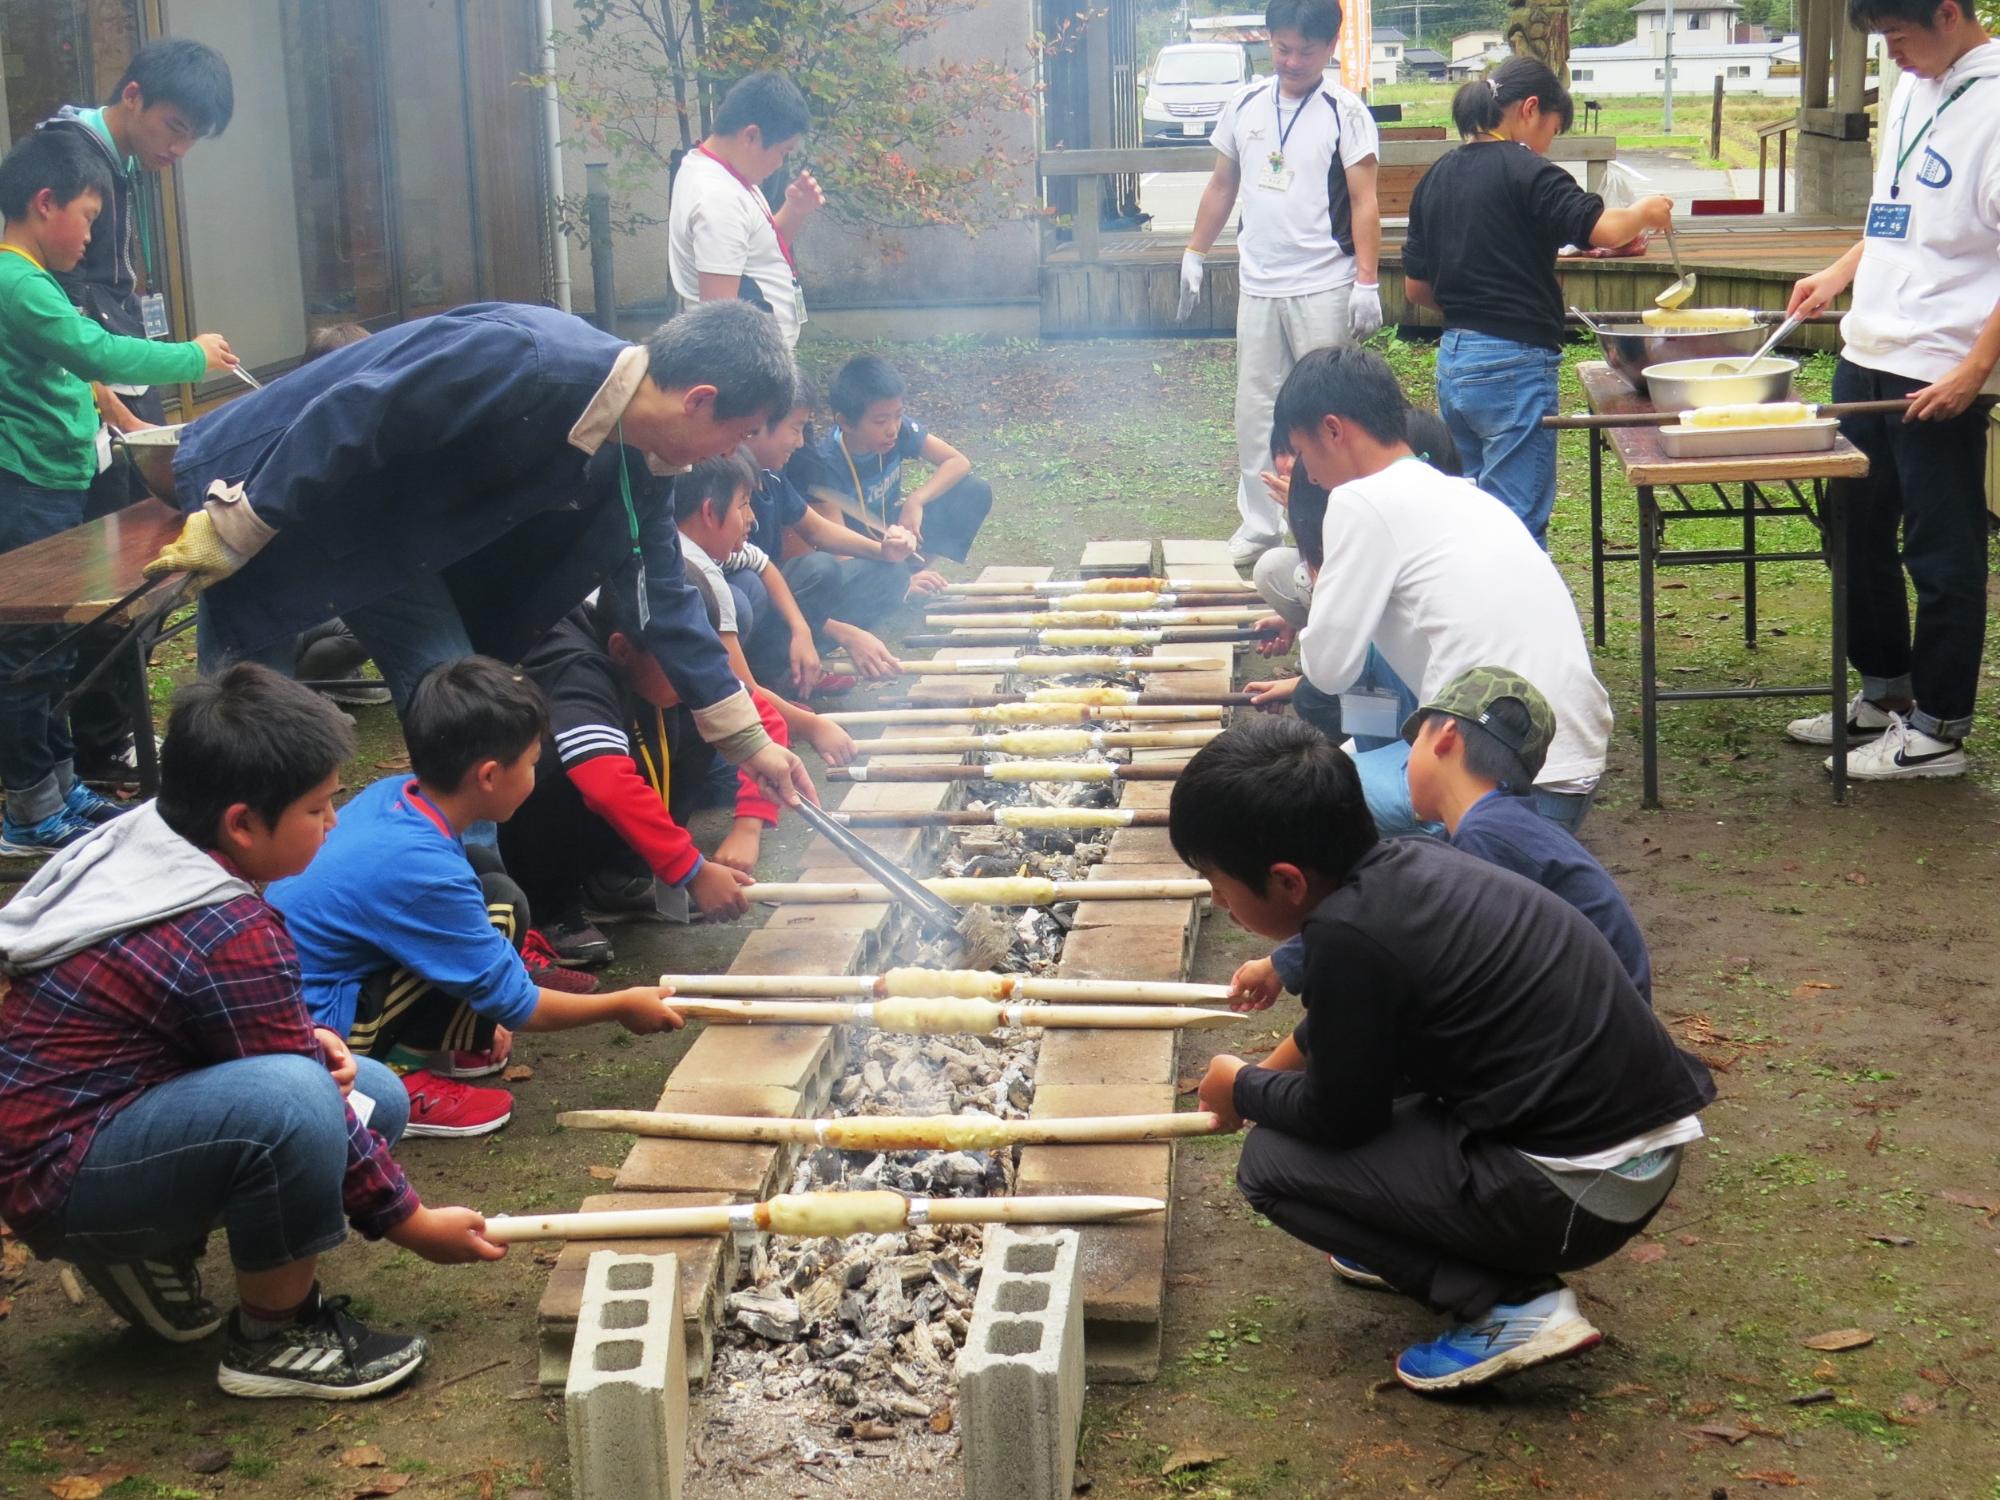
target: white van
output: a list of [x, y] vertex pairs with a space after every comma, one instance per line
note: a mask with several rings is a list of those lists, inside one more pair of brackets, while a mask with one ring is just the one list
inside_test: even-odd
[[1248, 51], [1241, 42], [1176, 43], [1162, 48], [1144, 79], [1145, 93], [1142, 108], [1142, 130], [1144, 144], [1181, 144], [1205, 141], [1212, 133], [1216, 119], [1229, 99], [1251, 79]]

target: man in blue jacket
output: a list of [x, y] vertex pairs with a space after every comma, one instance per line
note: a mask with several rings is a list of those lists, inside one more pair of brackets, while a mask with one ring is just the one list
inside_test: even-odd
[[796, 367], [770, 315], [739, 301], [694, 307], [634, 346], [561, 312], [516, 304], [478, 304], [374, 334], [188, 425], [174, 464], [175, 493], [189, 520], [147, 572], [189, 571], [203, 590], [200, 651], [205, 670], [233, 657], [287, 664], [297, 632], [340, 615], [377, 663], [399, 708], [429, 667], [477, 652], [511, 662], [612, 573], [639, 556], [643, 636], [709, 744], [793, 801], [811, 785], [798, 757], [770, 741], [684, 574], [668, 476], [733, 448], [791, 402]]

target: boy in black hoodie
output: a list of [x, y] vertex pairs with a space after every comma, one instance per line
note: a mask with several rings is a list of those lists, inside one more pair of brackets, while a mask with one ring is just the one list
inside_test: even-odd
[[1423, 1392], [1462, 1388], [1587, 1349], [1600, 1340], [1557, 1273], [1602, 1261], [1641, 1230], [1665, 1200], [1715, 1086], [1701, 1063], [1674, 1046], [1602, 936], [1577, 909], [1526, 879], [1429, 839], [1378, 840], [1353, 762], [1319, 732], [1295, 719], [1259, 718], [1230, 730], [1192, 758], [1172, 795], [1169, 832], [1177, 855], [1212, 881], [1213, 900], [1247, 930], [1276, 939], [1304, 934], [1304, 1023], [1259, 1065], [1225, 1054], [1212, 1060], [1199, 1099], [1228, 1129], [1253, 1122], [1237, 1171], [1245, 1199], [1290, 1234], [1329, 1253], [1336, 1273], [1353, 1284], [1397, 1290], [1454, 1316], [1456, 1327], [1402, 1352], [1394, 1367], [1401, 1382]]

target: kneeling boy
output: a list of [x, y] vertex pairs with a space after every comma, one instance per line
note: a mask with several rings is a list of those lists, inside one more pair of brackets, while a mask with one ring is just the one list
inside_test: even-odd
[[1461, 1388], [1577, 1352], [1600, 1340], [1557, 1274], [1606, 1259], [1647, 1224], [1667, 1197], [1714, 1086], [1704, 1065], [1676, 1048], [1600, 935], [1576, 909], [1530, 882], [1427, 839], [1378, 840], [1353, 762], [1315, 729], [1294, 720], [1258, 719], [1231, 729], [1192, 758], [1172, 795], [1169, 833], [1177, 855], [1212, 881], [1215, 901], [1246, 929], [1273, 938], [1305, 936], [1305, 1022], [1260, 1065], [1226, 1054], [1212, 1060], [1199, 1099], [1229, 1127], [1253, 1122], [1237, 1171], [1245, 1199], [1290, 1234], [1329, 1253], [1345, 1279], [1395, 1289], [1455, 1318], [1453, 1329], [1397, 1358], [1397, 1378], [1421, 1392]]
[[0, 958], [13, 990], [0, 1015], [0, 1215], [39, 1255], [71, 1259], [123, 1319], [177, 1343], [206, 1338], [224, 1321], [202, 1292], [199, 1263], [214, 1224], [225, 1225], [238, 1292], [217, 1377], [231, 1395], [351, 1398], [388, 1389], [412, 1375], [427, 1351], [421, 1336], [371, 1332], [319, 1290], [315, 1262], [355, 1228], [443, 1264], [501, 1257], [473, 1209], [424, 1207], [388, 1151], [406, 1118], [402, 1090], [385, 1068], [353, 1057], [338, 1036], [316, 1029], [302, 1002], [298, 962], [285, 927], [259, 893], [263, 883], [299, 872], [321, 847], [352, 738], [337, 711], [306, 689], [258, 666], [244, 665], [181, 690], [166, 731], [160, 797], [60, 852], [0, 912]]
[[548, 718], [539, 689], [496, 661], [474, 656], [437, 666], [418, 680], [403, 719], [413, 774], [384, 777], [352, 799], [313, 865], [269, 891], [298, 945], [308, 1006], [317, 1024], [343, 1036], [358, 1053], [383, 1059], [398, 1050], [441, 1059], [404, 1076], [412, 1135], [473, 1136], [499, 1129], [512, 1114], [505, 1090], [469, 1088], [455, 1078], [482, 1076], [505, 1067], [511, 1030], [553, 1031], [612, 1021], [641, 1036], [682, 1024], [659, 986], [645, 985], [603, 994], [574, 994], [537, 986], [511, 939], [531, 926], [526, 898], [511, 890], [503, 901], [469, 859], [463, 832], [482, 819], [504, 823], [530, 794]]

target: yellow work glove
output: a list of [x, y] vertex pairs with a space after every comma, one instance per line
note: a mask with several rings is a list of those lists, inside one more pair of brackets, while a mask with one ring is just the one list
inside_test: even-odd
[[142, 569], [147, 578], [177, 572], [189, 574], [195, 593], [231, 575], [247, 560], [223, 541], [206, 511], [197, 511], [187, 517], [181, 533]]

